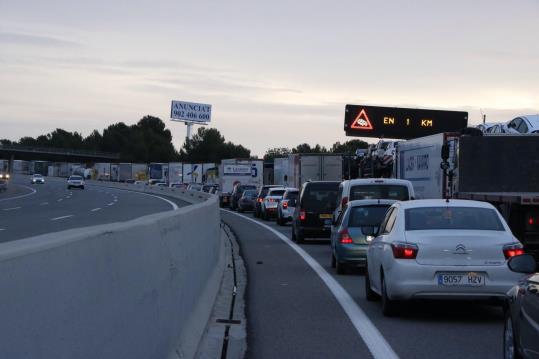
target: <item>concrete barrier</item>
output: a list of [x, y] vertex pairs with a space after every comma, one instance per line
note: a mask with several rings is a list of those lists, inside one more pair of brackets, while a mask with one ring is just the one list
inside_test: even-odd
[[[167, 194], [198, 203], [173, 211], [146, 216], [127, 222], [69, 230], [0, 244], [0, 358], [103, 359], [133, 359], [188, 358], [193, 357], [210, 314], [221, 278], [224, 264], [223, 244], [220, 239], [218, 198], [207, 194], [176, 193], [167, 188]], [[161, 192], [157, 187], [144, 191]]]

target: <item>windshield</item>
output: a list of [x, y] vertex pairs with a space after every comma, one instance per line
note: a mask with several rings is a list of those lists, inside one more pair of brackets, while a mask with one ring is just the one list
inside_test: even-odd
[[245, 196], [243, 197], [252, 197], [256, 196], [256, 191], [254, 190], [246, 190], [243, 195]]
[[402, 201], [409, 199], [408, 187], [401, 185], [377, 184], [368, 184], [366, 185], [356, 185], [351, 187], [350, 192], [350, 201], [354, 200], [371, 199], [390, 199]]
[[461, 207], [424, 207], [420, 208], [411, 208], [405, 210], [405, 227], [407, 231], [420, 230], [484, 230], [503, 231], [505, 230], [495, 210], [487, 208]]
[[269, 192], [269, 196], [283, 196], [285, 191], [286, 190], [273, 190]]
[[352, 207], [350, 210], [348, 225], [349, 227], [353, 227], [374, 226], [378, 227], [380, 225], [384, 218], [388, 208], [391, 207], [388, 205], [378, 205], [374, 206], [362, 206]]
[[73, 180], [82, 180], [82, 177], [78, 176], [72, 176], [68, 179]]

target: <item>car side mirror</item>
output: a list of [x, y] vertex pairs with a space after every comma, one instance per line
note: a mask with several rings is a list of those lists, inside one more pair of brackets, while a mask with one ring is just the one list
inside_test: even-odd
[[528, 274], [535, 273], [537, 269], [537, 264], [535, 258], [530, 254], [524, 254], [513, 257], [511, 257], [507, 263], [510, 270], [517, 273], [521, 273]]
[[374, 237], [378, 235], [379, 228], [375, 226], [363, 226], [365, 227], [361, 227], [362, 233], [363, 235], [368, 236]]

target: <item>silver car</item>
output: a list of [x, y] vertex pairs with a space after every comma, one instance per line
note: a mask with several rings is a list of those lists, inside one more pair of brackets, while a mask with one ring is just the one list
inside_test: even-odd
[[31, 178], [31, 184], [44, 184], [45, 182], [45, 181], [44, 177], [40, 174], [33, 174]]
[[390, 207], [380, 227], [379, 232], [369, 245], [367, 257], [367, 271], [365, 281], [366, 296], [368, 300], [382, 299], [382, 310], [384, 315], [395, 315], [398, 309], [398, 301], [412, 300], [417, 298], [432, 299], [478, 299], [505, 298], [508, 291], [523, 275], [509, 271], [506, 262], [508, 258], [523, 253], [522, 244], [514, 237], [504, 219], [491, 204], [484, 202], [457, 200], [419, 200], [415, 201], [398, 202]]
[[281, 201], [279, 202], [277, 210], [277, 225], [285, 225], [289, 221], [291, 221], [293, 214], [295, 210], [296, 202], [299, 196], [299, 189], [295, 188], [286, 188], [285, 192]]
[[67, 189], [76, 188], [84, 189], [85, 184], [84, 180], [81, 176], [75, 175], [73, 175], [69, 177], [67, 181]]

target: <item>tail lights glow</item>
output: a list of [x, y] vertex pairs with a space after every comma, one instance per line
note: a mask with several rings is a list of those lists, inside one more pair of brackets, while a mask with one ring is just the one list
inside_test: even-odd
[[353, 240], [346, 229], [345, 229], [339, 233], [339, 242], [342, 244], [352, 244], [353, 242]]
[[262, 203], [263, 201], [263, 199], [261, 198], [257, 198], [257, 202]]
[[288, 207], [288, 201], [283, 201], [282, 205], [283, 207], [283, 209], [287, 209]]
[[534, 225], [536, 222], [534, 218], [532, 217], [531, 216], [528, 220], [528, 224], [530, 225]]
[[393, 252], [394, 258], [399, 259], [414, 259], [416, 258], [418, 253], [418, 249], [417, 245], [412, 243], [399, 242], [395, 242], [390, 245], [392, 246], [391, 247]]
[[305, 221], [306, 217], [306, 214], [304, 210], [300, 210], [299, 216], [300, 220], [301, 221]]
[[524, 250], [522, 244], [518, 243], [512, 243], [514, 244], [509, 244], [504, 246], [503, 248], [503, 252], [506, 260], [512, 257], [524, 254]]

